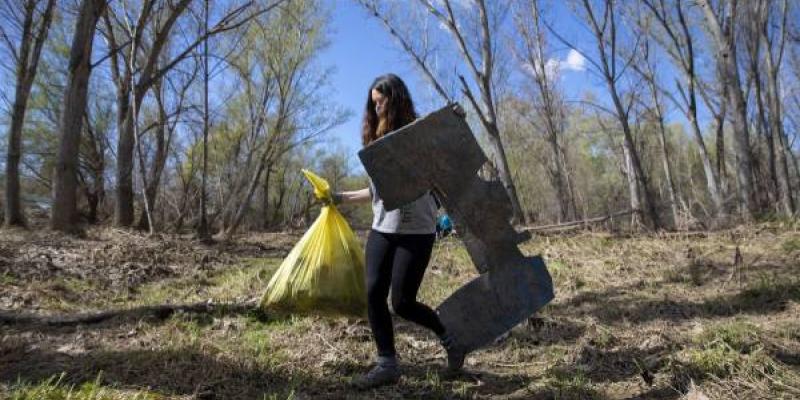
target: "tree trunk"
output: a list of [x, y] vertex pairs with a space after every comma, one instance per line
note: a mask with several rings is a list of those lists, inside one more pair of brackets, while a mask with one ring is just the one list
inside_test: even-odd
[[746, 218], [751, 218], [757, 211], [757, 205], [754, 199], [753, 184], [753, 172], [752, 168], [753, 162], [749, 141], [749, 132], [747, 120], [747, 113], [745, 101], [740, 86], [737, 67], [728, 61], [726, 67], [728, 78], [728, 91], [730, 98], [729, 100], [733, 106], [734, 149], [736, 154], [737, 178], [740, 202], [743, 206], [743, 211]]
[[117, 165], [116, 175], [117, 183], [115, 210], [115, 225], [118, 227], [128, 227], [132, 225], [134, 218], [133, 166], [134, 160], [133, 154], [134, 148], [134, 117], [128, 100], [119, 100], [118, 105], [126, 109], [121, 120], [118, 124]]
[[[770, 110], [769, 116], [771, 144], [770, 149], [771, 161], [778, 165], [771, 165], [775, 170], [775, 176], [778, 202], [780, 211], [788, 215], [794, 215], [795, 205], [792, 193], [788, 162], [786, 155], [785, 137], [782, 120], [782, 116], [779, 81], [780, 63], [784, 47], [783, 36], [777, 44], [770, 43], [768, 36], [769, 15], [767, 15], [763, 26], [759, 29], [761, 42], [765, 48], [764, 58], [767, 78], [767, 96]], [[786, 25], [786, 15], [784, 15], [781, 31], [785, 35]], [[782, 13], [788, 13], [788, 2], [784, 1]], [[779, 54], [773, 55], [774, 49]]]
[[795, 210], [794, 200], [792, 196], [792, 191], [789, 172], [788, 163], [785, 150], [786, 148], [781, 115], [781, 105], [778, 97], [780, 92], [778, 87], [777, 76], [769, 76], [769, 81], [770, 115], [771, 133], [774, 139], [774, 146], [772, 150], [775, 152], [776, 170], [778, 189], [779, 194], [778, 198], [781, 211], [788, 215], [792, 215]]
[[270, 228], [271, 223], [269, 211], [269, 192], [270, 180], [272, 169], [272, 165], [268, 165], [267, 167], [264, 181], [263, 194], [264, 201], [263, 202], [263, 213], [262, 218], [263, 228], [266, 230]]
[[758, 178], [755, 184], [757, 190], [755, 194], [761, 209], [768, 209], [773, 204], [777, 202], [778, 182], [775, 159], [775, 147], [769, 124], [767, 121], [767, 113], [763, 99], [761, 75], [756, 61], [754, 61], [751, 70], [755, 92], [754, 97], [756, 101], [757, 121], [757, 126], [758, 130], [756, 138], [763, 136], [767, 144], [767, 155], [768, 177], [764, 178], [761, 171], [759, 153], [757, 152], [753, 159], [754, 165], [753, 171]]
[[88, 209], [87, 220], [90, 224], [94, 224], [98, 222], [98, 210], [105, 197], [105, 186], [104, 182], [105, 162], [104, 156], [105, 148], [105, 143], [99, 135], [90, 125], [90, 121], [87, 115], [84, 122], [87, 124], [86, 135], [86, 145], [83, 146], [86, 150], [85, 158], [91, 179], [91, 183], [85, 182], [84, 193], [87, 199]]
[[37, 70], [42, 48], [51, 24], [55, 0], [48, 0], [39, 23], [38, 28], [34, 34], [35, 22], [36, 1], [29, 0], [25, 5], [25, 17], [22, 26], [21, 42], [16, 69], [16, 78], [15, 97], [12, 109], [11, 121], [8, 133], [8, 143], [6, 169], [6, 192], [5, 225], [10, 226], [25, 226], [26, 222], [22, 208], [19, 172], [19, 166], [22, 156], [22, 133], [29, 96]]
[[631, 156], [631, 152], [626, 141], [623, 144], [623, 155], [625, 166], [625, 174], [628, 185], [629, 197], [629, 204], [631, 209], [636, 211], [631, 216], [631, 223], [634, 228], [641, 223], [640, 217], [642, 213], [641, 204], [638, 187], [636, 173]]
[[[680, 203], [678, 198], [677, 191], [674, 181], [670, 161], [666, 135], [666, 130], [664, 124], [664, 120], [660, 110], [657, 113], [659, 128], [659, 144], [661, 149], [662, 159], [662, 163], [667, 183], [667, 187], [671, 205], [671, 211], [673, 218], [673, 226], [677, 227], [679, 224], [679, 207]], [[653, 86], [653, 95], [656, 107], [659, 107], [658, 101], [656, 97], [655, 89]]]
[[650, 185], [641, 163], [629, 122], [629, 110], [623, 103], [616, 86], [625, 69], [619, 70], [618, 65], [617, 19], [616, 12], [617, 3], [612, 0], [606, 0], [602, 11], [592, 6], [588, 0], [584, 0], [581, 5], [585, 13], [584, 17], [592, 30], [599, 59], [593, 63], [597, 68], [605, 83], [611, 97], [614, 107], [614, 113], [622, 129], [624, 137], [623, 152], [626, 159], [626, 166], [631, 205], [634, 209], [634, 203], [640, 203], [638, 187], [641, 187], [644, 197], [644, 209], [636, 208], [641, 212], [645, 214], [652, 223], [653, 228], [657, 230], [661, 228], [661, 223], [656, 208]]
[[[671, 47], [663, 41], [658, 39], [658, 34], [650, 33], [666, 48], [674, 63], [682, 72], [687, 84], [685, 93], [679, 88], [683, 100], [686, 104], [686, 109], [680, 107], [689, 121], [699, 148], [705, 176], [707, 189], [711, 198], [715, 217], [725, 213], [719, 186], [697, 119], [697, 76], [696, 72], [693, 34], [688, 22], [684, 5], [680, 0], [674, 3], [674, 14], [667, 10], [665, 2], [659, 3], [653, 0], [644, 0], [643, 2], [650, 10], [667, 34]], [[671, 99], [677, 104], [676, 96], [670, 95]], [[680, 29], [675, 29], [676, 22]], [[678, 18], [675, 22], [673, 15]], [[652, 82], [655, 79], [648, 79]], [[663, 115], [661, 120], [663, 125]]]
[[514, 185], [504, 148], [496, 124], [493, 124], [486, 129], [489, 130], [489, 138], [493, 148], [499, 160], [497, 167], [499, 177], [505, 189], [511, 203], [512, 209], [512, 223], [526, 223], [524, 215], [520, 204], [515, 185]]
[[[692, 65], [692, 71], [687, 78], [689, 103], [687, 116], [689, 119], [700, 154], [704, 172], [706, 179], [706, 186], [713, 204], [715, 216], [718, 218], [724, 218], [726, 211], [724, 206], [719, 184], [713, 168], [709, 154], [697, 118], [697, 106], [693, 61], [691, 61]], [[718, 150], [718, 157], [724, 157], [724, 151]], [[721, 136], [721, 127], [718, 136]]]
[[286, 168], [282, 168], [280, 177], [278, 180], [279, 184], [278, 189], [278, 194], [277, 198], [274, 203], [272, 216], [271, 220], [274, 227], [277, 222], [283, 207], [287, 189], [285, 181], [286, 177]]
[[[145, 29], [154, 9], [155, 1], [145, 1], [138, 19], [133, 27], [128, 27], [129, 33], [133, 38], [128, 47], [132, 50], [130, 54], [138, 54], [140, 49], [145, 52], [144, 61], [138, 81], [134, 82], [134, 59], [130, 57], [131, 65], [126, 67], [126, 73], [120, 78], [117, 68], [116, 54], [112, 55], [113, 72], [118, 86], [118, 128], [119, 136], [117, 154], [117, 191], [115, 213], [115, 226], [128, 227], [134, 223], [135, 216], [134, 197], [134, 153], [137, 143], [135, 124], [138, 117], [139, 109], [148, 90], [175, 64], [171, 63], [161, 69], [156, 68], [157, 62], [165, 46], [177, 18], [184, 12], [191, 0], [182, 0], [176, 4], [170, 4], [169, 13], [164, 20], [155, 19], [157, 27], [152, 43], [143, 46], [141, 42]], [[108, 26], [113, 48], [118, 48], [113, 35], [113, 29], [109, 19]], [[172, 61], [176, 62], [185, 57], [185, 53]], [[196, 40], [189, 48], [192, 49], [199, 44]], [[205, 29], [204, 40], [208, 35], [208, 29]], [[133, 104], [128, 100], [132, 93]], [[145, 212], [149, 211], [146, 203]]]
[[265, 151], [264, 155], [260, 161], [255, 174], [249, 183], [243, 199], [241, 201], [236, 209], [235, 213], [232, 218], [230, 223], [223, 232], [222, 235], [224, 241], [230, 240], [242, 221], [246, 212], [249, 207], [253, 195], [266, 165], [266, 156], [267, 152]]
[[[631, 206], [634, 207], [634, 202], [640, 205], [637, 183], [640, 185], [644, 195], [645, 209], [636, 208], [647, 215], [653, 225], [653, 229], [660, 229], [661, 225], [649, 183], [641, 164], [638, 152], [635, 147], [635, 143], [628, 120], [627, 114], [617, 93], [613, 80], [607, 79], [606, 82], [611, 94], [617, 114], [617, 116], [622, 128], [624, 137], [624, 150], [626, 150], [626, 164], [630, 167], [628, 180], [631, 199]], [[632, 184], [631, 178], [635, 178]]]
[[[728, 191], [728, 179], [726, 162], [725, 135], [724, 129], [725, 123], [725, 117], [727, 113], [727, 105], [726, 94], [723, 94], [720, 99], [720, 108], [717, 115], [714, 116], [716, 124], [716, 144], [717, 166], [717, 175], [719, 182], [720, 191], [722, 195], [727, 195]], [[727, 213], [724, 202], [723, 207]]]
[[735, 4], [727, 6], [732, 8], [726, 13], [725, 32], [708, 0], [697, 0], [703, 9], [706, 21], [716, 48], [716, 54], [717, 66], [733, 112], [734, 148], [736, 156], [736, 165], [737, 187], [742, 214], [746, 219], [750, 220], [757, 211], [753, 187], [753, 161], [750, 146], [746, 104], [742, 90], [738, 67], [733, 30], [733, 14], [736, 10]]
[[53, 205], [50, 224], [52, 229], [73, 232], [77, 230], [77, 178], [80, 135], [86, 109], [88, 84], [91, 71], [90, 63], [95, 29], [99, 18], [107, 5], [106, 0], [82, 0], [74, 32], [69, 62], [69, 76], [64, 97], [64, 107], [62, 111], [61, 134], [53, 188]]
[[559, 211], [559, 222], [562, 222], [571, 220], [569, 195], [565, 181], [565, 173], [560, 150], [557, 138], [554, 134], [550, 133], [548, 136], [548, 141], [551, 147], [553, 158], [553, 162], [555, 167], [552, 176], [552, 185], [555, 187], [557, 195]]
[[6, 199], [5, 222], [6, 226], [25, 226], [25, 221], [21, 203], [19, 171], [19, 165], [22, 151], [21, 142], [22, 130], [25, 116], [28, 97], [31, 85], [18, 80], [12, 114], [11, 123], [8, 135], [9, 141], [8, 153], [6, 167]]
[[[207, 217], [207, 157], [209, 126], [209, 99], [208, 95], [209, 87], [209, 79], [208, 40], [204, 42], [203, 72], [204, 78], [203, 82], [204, 86], [203, 131], [203, 157], [201, 187], [200, 208], [201, 210], [200, 221], [197, 228], [197, 235], [200, 240], [207, 242], [211, 241], [211, 237]], [[204, 32], [208, 34], [209, 10], [209, 0], [205, 0], [204, 5]]]
[[[168, 155], [170, 142], [167, 137], [169, 129], [166, 112], [160, 100], [158, 101], [159, 115], [158, 124], [160, 125], [156, 129], [156, 151], [154, 156], [152, 169], [150, 171], [150, 175], [145, 192], [145, 196], [148, 208], [151, 212], [151, 216], [154, 215], [155, 206], [163, 170], [166, 164], [166, 160]], [[138, 228], [142, 230], [150, 230], [149, 222], [147, 215], [143, 213], [140, 218]], [[169, 135], [173, 134], [170, 131]]]

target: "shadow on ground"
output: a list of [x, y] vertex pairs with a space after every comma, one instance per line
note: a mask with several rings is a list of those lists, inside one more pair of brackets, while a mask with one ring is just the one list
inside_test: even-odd
[[686, 300], [672, 300], [668, 298], [659, 299], [630, 297], [623, 291], [617, 288], [610, 291], [584, 292], [563, 303], [550, 305], [554, 311], [565, 311], [570, 314], [590, 315], [607, 324], [614, 324], [626, 322], [635, 323], [644, 323], [655, 320], [682, 321], [697, 318], [708, 318], [729, 317], [743, 314], [760, 315], [783, 312], [787, 309], [789, 301], [800, 302], [800, 282], [757, 285], [735, 294], [720, 295], [701, 302], [694, 302]]

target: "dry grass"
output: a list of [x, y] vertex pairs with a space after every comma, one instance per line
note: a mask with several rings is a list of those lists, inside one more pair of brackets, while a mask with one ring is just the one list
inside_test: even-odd
[[[593, 233], [535, 238], [523, 246], [526, 253], [544, 255], [556, 284], [556, 300], [538, 315], [514, 329], [508, 337], [468, 358], [466, 373], [452, 376], [443, 371], [444, 355], [432, 333], [397, 319], [396, 339], [405, 374], [396, 387], [357, 393], [348, 386], [353, 376], [368, 369], [374, 350], [368, 325], [360, 320], [306, 316], [284, 316], [219, 309], [207, 314], [178, 313], [167, 318], [116, 319], [88, 326], [44, 327], [29, 323], [3, 327], [0, 347], [0, 398], [29, 399], [152, 399], [461, 398], [574, 399], [637, 398], [660, 399], [796, 398], [800, 396], [800, 238], [797, 225], [770, 224], [715, 233], [626, 236]], [[91, 231], [86, 239], [67, 239], [51, 234], [11, 231], [0, 240], [0, 308], [46, 314], [154, 304], [204, 301], [239, 302], [258, 298], [275, 268], [296, 237], [254, 235], [230, 245], [203, 246], [181, 237], [148, 238], [112, 230]], [[428, 304], [436, 304], [476, 274], [461, 244], [449, 239], [438, 244], [420, 295]]]

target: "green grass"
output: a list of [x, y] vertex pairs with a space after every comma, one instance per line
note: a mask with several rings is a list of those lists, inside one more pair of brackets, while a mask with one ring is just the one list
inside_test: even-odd
[[715, 349], [721, 347], [727, 348], [744, 354], [751, 353], [759, 343], [760, 328], [744, 320], [737, 320], [713, 326], [705, 330], [693, 338], [693, 342], [703, 348], [710, 349]]
[[451, 238], [447, 238], [435, 245], [429, 266], [420, 289], [420, 298], [422, 302], [431, 305], [435, 305], [440, 303], [457, 289], [473, 278], [479, 276], [464, 246], [459, 243], [455, 244]]
[[567, 372], [557, 368], [553, 368], [548, 370], [544, 379], [534, 388], [548, 393], [547, 398], [551, 398], [555, 400], [575, 400], [598, 399], [603, 397], [593, 388], [591, 381], [581, 372]]
[[671, 365], [676, 377], [683, 380], [677, 385], [686, 386], [689, 379], [699, 382], [709, 379], [716, 381], [727, 380], [733, 384], [756, 385], [764, 387], [776, 394], [785, 393], [787, 383], [796, 387], [800, 381], [800, 377], [796, 372], [772, 358], [764, 348], [760, 341], [761, 329], [745, 321], [738, 320], [713, 326], [692, 338], [693, 346], [683, 351], [679, 356], [683, 360]]
[[0, 274], [0, 285], [15, 285], [19, 282], [18, 278], [17, 278], [8, 272], [4, 272], [3, 274]]
[[62, 373], [58, 376], [54, 376], [38, 384], [19, 382], [11, 386], [10, 391], [7, 395], [9, 400], [134, 400], [155, 400], [164, 399], [162, 395], [145, 391], [137, 391], [123, 390], [101, 385], [102, 373], [94, 381], [75, 385], [64, 383], [66, 375]]
[[793, 237], [786, 240], [782, 243], [781, 248], [787, 253], [792, 253], [798, 251], [800, 251], [800, 237]]
[[[104, 290], [89, 280], [73, 278], [74, 277], [57, 277], [44, 282], [36, 282], [33, 286], [40, 294], [42, 305], [46, 308], [65, 312], [86, 310], [87, 306], [93, 308], [104, 308], [110, 304], [110, 297], [101, 294]], [[87, 294], [92, 295], [87, 298]]]
[[280, 264], [281, 259], [269, 258], [263, 259], [250, 259], [232, 268], [213, 274], [203, 271], [199, 271], [188, 277], [175, 279], [168, 279], [143, 285], [138, 291], [136, 298], [138, 304], [155, 304], [199, 301], [211, 299], [217, 302], [234, 302], [243, 297], [248, 298], [260, 295], [266, 287], [270, 278]]
[[[441, 354], [434, 354], [430, 334], [406, 322], [396, 325], [396, 338], [405, 374], [398, 386], [364, 393], [350, 390], [347, 385], [353, 376], [366, 371], [375, 353], [367, 323], [327, 317], [283, 314], [253, 306], [252, 311], [220, 307], [206, 313], [176, 313], [167, 317], [116, 320], [86, 329], [94, 334], [85, 338], [87, 353], [69, 358], [59, 356], [65, 367], [49, 369], [36, 376], [31, 368], [39, 360], [15, 361], [26, 382], [0, 381], [0, 399], [189, 399], [200, 381], [214, 398], [292, 399], [297, 398], [520, 398], [577, 399], [645, 397], [687, 387], [690, 378], [710, 398], [731, 398], [725, 393], [750, 393], [759, 398], [790, 398], [794, 392], [780, 385], [800, 388], [797, 365], [793, 364], [800, 335], [800, 326], [792, 314], [800, 297], [800, 279], [791, 275], [791, 255], [800, 248], [800, 238], [770, 234], [744, 254], [747, 261], [764, 248], [770, 251], [756, 267], [745, 270], [742, 282], [725, 282], [726, 275], [708, 277], [699, 287], [690, 270], [676, 264], [685, 250], [685, 239], [617, 238], [594, 233], [575, 237], [546, 237], [525, 244], [525, 254], [540, 250], [557, 285], [558, 300], [538, 313], [537, 323], [521, 324], [506, 340], [471, 355], [467, 374], [455, 378], [443, 373]], [[252, 257], [215, 270], [192, 270], [114, 292], [66, 277], [36, 282], [39, 296], [60, 310], [84, 310], [108, 303], [108, 309], [170, 303], [258, 301], [282, 259]], [[422, 301], [434, 307], [463, 284], [478, 275], [463, 245], [449, 238], [437, 243], [420, 292]], [[643, 312], [660, 312], [663, 296], [665, 311], [686, 309], [686, 316], [680, 313], [609, 324], [603, 318], [621, 321], [641, 303]], [[28, 343], [27, 330], [10, 334], [16, 341], [0, 348], [25, 356], [15, 343]], [[72, 342], [75, 330], [54, 329], [51, 335], [57, 346]], [[728, 265], [733, 251], [724, 250], [709, 256], [710, 262]], [[727, 237], [720, 236], [704, 248], [732, 249]], [[654, 387], [645, 386], [640, 375], [644, 369], [653, 375]], [[14, 285], [13, 275], [0, 275], [0, 284]], [[60, 371], [69, 371], [67, 375], [49, 376]], [[693, 330], [699, 322], [705, 329]]]

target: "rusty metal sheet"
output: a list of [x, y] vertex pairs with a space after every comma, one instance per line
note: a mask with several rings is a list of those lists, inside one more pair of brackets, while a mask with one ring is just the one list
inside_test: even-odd
[[447, 329], [466, 350], [471, 351], [487, 344], [536, 312], [554, 298], [552, 280], [541, 257], [525, 257], [516, 245], [529, 237], [514, 230], [510, 223], [511, 205], [503, 186], [499, 182], [483, 180], [477, 172], [488, 161], [465, 121], [448, 106], [378, 140], [361, 150], [359, 156], [387, 209], [394, 209], [414, 200], [429, 190], [435, 190], [457, 228], [473, 263], [482, 275], [457, 290], [438, 307], [440, 318]]

